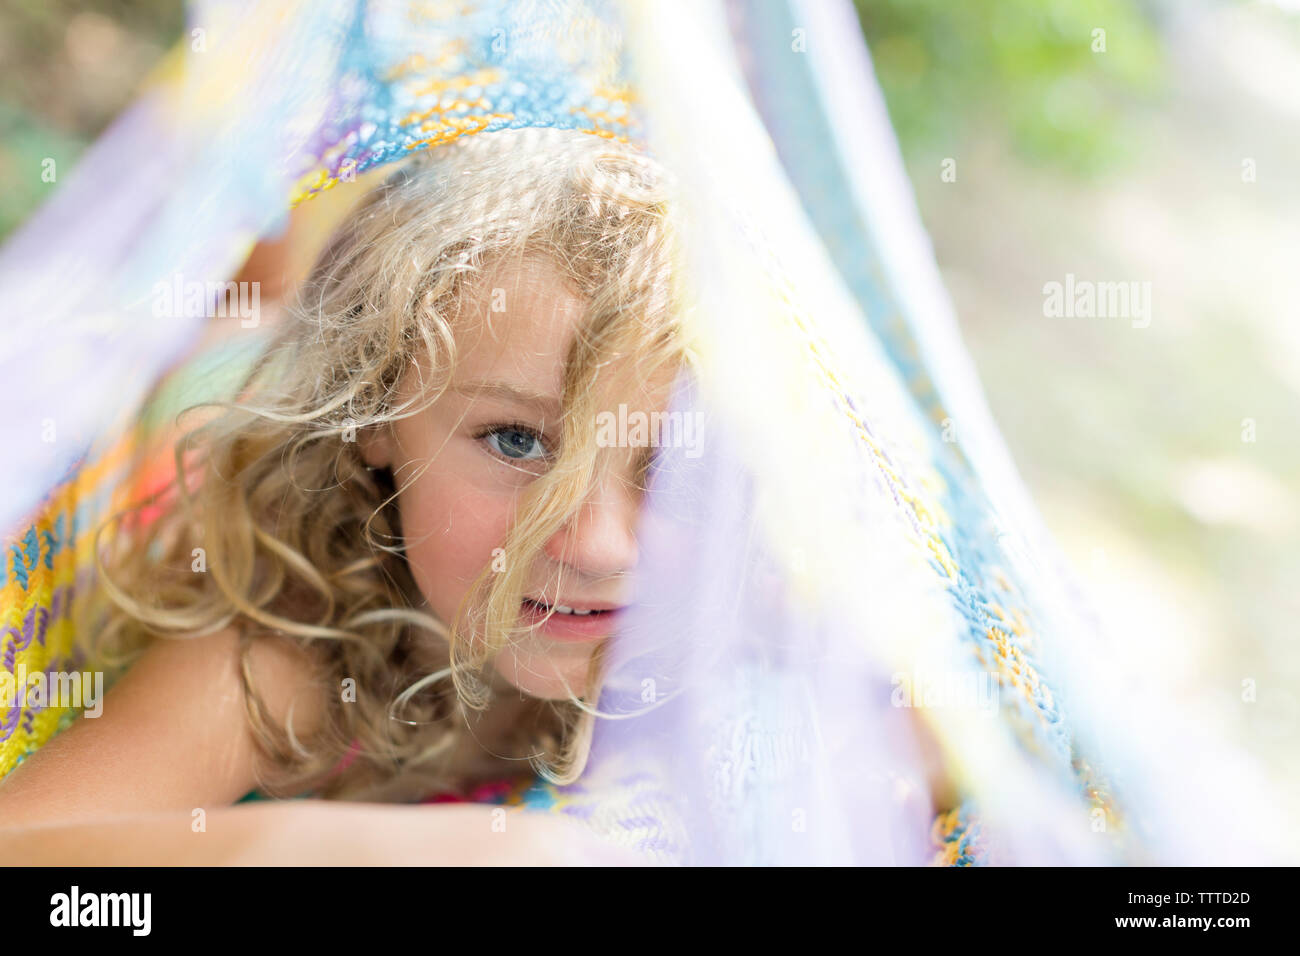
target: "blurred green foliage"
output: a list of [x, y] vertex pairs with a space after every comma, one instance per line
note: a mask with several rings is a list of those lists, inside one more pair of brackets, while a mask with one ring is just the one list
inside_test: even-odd
[[182, 30], [185, 21], [183, 0], [6, 0], [0, 7], [0, 152], [0, 176], [7, 186], [0, 193], [0, 238], [11, 233], [57, 186], [41, 178], [43, 160], [54, 159], [59, 179], [72, 169], [82, 152], [130, 102], [140, 82]]
[[[1159, 92], [1164, 72], [1155, 14], [1132, 0], [854, 0], [893, 122], [906, 155], [944, 151], [954, 143], [971, 141], [980, 126], [990, 137], [1009, 140], [1021, 154], [1035, 162], [1059, 166], [1062, 172], [1085, 177], [1101, 172], [1126, 156], [1127, 137], [1119, 126], [1117, 105]], [[1104, 52], [1096, 49], [1095, 30], [1104, 30]]]

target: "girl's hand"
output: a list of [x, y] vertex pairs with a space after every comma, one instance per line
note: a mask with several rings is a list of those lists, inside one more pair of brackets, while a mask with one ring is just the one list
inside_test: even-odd
[[446, 851], [462, 856], [466, 865], [549, 866], [649, 866], [647, 858], [629, 849], [617, 847], [602, 840], [580, 824], [562, 817], [527, 811], [506, 811], [489, 805], [466, 805], [452, 808], [421, 808], [426, 812], [431, 809], [442, 814], [455, 813], [454, 818], [437, 820], [434, 824], [437, 828], [454, 827], [458, 836]]
[[216, 808], [204, 814], [202, 829], [196, 830], [194, 813], [171, 812], [135, 815], [90, 823], [0, 828], [0, 864], [81, 866], [232, 865], [434, 865], [497, 866], [641, 865], [649, 862], [633, 852], [609, 846], [572, 821], [530, 812], [512, 812], [488, 805], [404, 806], [304, 800]]

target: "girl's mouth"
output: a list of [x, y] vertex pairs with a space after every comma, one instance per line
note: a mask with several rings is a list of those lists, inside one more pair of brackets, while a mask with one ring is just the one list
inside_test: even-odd
[[521, 619], [524, 624], [537, 627], [538, 631], [548, 638], [564, 641], [590, 641], [599, 640], [609, 636], [621, 618], [625, 608], [614, 605], [583, 602], [575, 606], [557, 602], [552, 605], [538, 599], [524, 598], [521, 607]]

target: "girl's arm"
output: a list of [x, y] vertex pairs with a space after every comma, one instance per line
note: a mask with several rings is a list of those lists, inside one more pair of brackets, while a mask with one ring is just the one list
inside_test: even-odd
[[[239, 638], [234, 628], [199, 638], [161, 639], [150, 646], [105, 696], [100, 717], [81, 717], [29, 757], [0, 783], [0, 827], [89, 821], [129, 813], [204, 808], [207, 812], [240, 799], [256, 785], [253, 769], [255, 743], [245, 715], [243, 690], [239, 677]], [[254, 683], [274, 717], [281, 722], [294, 700], [294, 730], [309, 734], [324, 713], [323, 701], [309, 688], [311, 670], [307, 653], [286, 640], [258, 639], [250, 653]]]
[[207, 814], [204, 831], [196, 832], [189, 813], [172, 811], [73, 825], [47, 825], [14, 829], [0, 827], [0, 864], [72, 866], [215, 865], [636, 865], [646, 862], [632, 851], [611, 847], [566, 819], [525, 812], [507, 814], [492, 806], [400, 806], [303, 800], [219, 808]]

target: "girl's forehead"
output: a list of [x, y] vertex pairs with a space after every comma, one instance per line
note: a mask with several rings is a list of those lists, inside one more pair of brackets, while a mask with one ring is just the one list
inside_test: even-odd
[[[576, 304], [586, 305], [586, 299], [552, 257], [533, 252], [524, 258], [514, 257], [489, 263], [467, 279], [462, 289], [458, 309], [466, 319], [478, 318], [488, 320], [504, 317], [516, 317], [534, 311], [546, 312]], [[476, 323], [467, 321], [460, 324], [470, 329], [476, 328]]]
[[[450, 391], [463, 397], [516, 404], [528, 404], [557, 413], [562, 395], [566, 366], [577, 336], [588, 317], [589, 300], [580, 295], [559, 267], [550, 257], [536, 255], [522, 259], [492, 264], [465, 286], [451, 327], [456, 346], [455, 364], [450, 370]], [[671, 381], [648, 381], [634, 356], [622, 355], [602, 360], [595, 385], [597, 401], [615, 408], [622, 402], [642, 407], [662, 401]], [[422, 356], [424, 382], [429, 382], [427, 356]]]
[[588, 302], [574, 291], [555, 265], [533, 258], [517, 265], [502, 264], [484, 272], [463, 300], [454, 328], [458, 354], [454, 377], [479, 379], [495, 376], [523, 377], [536, 387], [539, 383], [560, 387], [565, 360], [587, 314]]
[[[504, 404], [537, 411], [538, 420], [553, 421], [562, 413], [565, 378], [577, 338], [589, 320], [589, 302], [555, 261], [546, 255], [536, 254], [488, 264], [463, 285], [454, 315], [448, 317], [455, 348], [454, 363], [437, 368], [423, 348], [411, 362], [403, 390], [408, 395], [445, 387], [451, 396], [498, 407]], [[620, 405], [649, 411], [667, 405], [675, 372], [659, 362], [650, 373], [634, 348], [624, 342], [620, 354], [595, 356], [591, 398], [599, 408], [616, 412]]]

